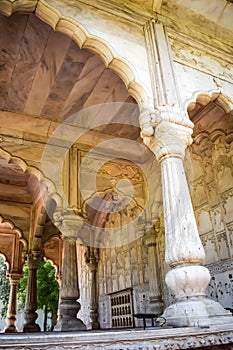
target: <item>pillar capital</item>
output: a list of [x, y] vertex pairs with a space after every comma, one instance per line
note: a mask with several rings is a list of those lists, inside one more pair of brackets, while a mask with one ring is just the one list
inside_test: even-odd
[[10, 283], [15, 284], [17, 285], [19, 281], [22, 277], [23, 276], [22, 273], [16, 272], [11, 272], [7, 274], [7, 276], [9, 279]]
[[159, 232], [157, 225], [157, 223], [152, 227], [150, 228], [148, 232], [147, 231], [144, 237], [144, 240], [146, 245], [148, 248], [152, 246], [156, 246]]
[[163, 158], [174, 157], [184, 158], [186, 147], [192, 143], [192, 139], [191, 137], [193, 130], [193, 123], [188, 118], [185, 113], [178, 108], [167, 106], [159, 106], [154, 110], [147, 110], [141, 113], [140, 117], [141, 135], [145, 144], [147, 145], [156, 156], [157, 160], [161, 162]]
[[58, 212], [55, 212], [54, 217], [54, 222], [55, 224], [59, 229], [62, 234], [62, 237], [65, 239], [77, 240], [78, 236], [78, 233], [82, 226], [84, 222], [84, 218], [80, 215], [76, 215], [73, 211], [62, 211]]
[[98, 268], [99, 258], [99, 253], [98, 248], [93, 248], [89, 250], [89, 254], [87, 254], [85, 255], [86, 263], [89, 268], [91, 272], [96, 272]]
[[27, 265], [29, 269], [38, 269], [39, 265], [42, 260], [42, 252], [38, 250], [32, 250], [27, 254], [26, 259]]

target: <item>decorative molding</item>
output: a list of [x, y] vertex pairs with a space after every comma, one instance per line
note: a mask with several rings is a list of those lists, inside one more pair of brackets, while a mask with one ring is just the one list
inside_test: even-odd
[[197, 69], [205, 73], [210, 74], [222, 80], [233, 83], [232, 56], [232, 52], [230, 51], [223, 54], [222, 50], [215, 48], [209, 43], [203, 43], [199, 41], [193, 40], [190, 36], [179, 33], [178, 36], [176, 31], [169, 29], [168, 34], [174, 61], [188, 66], [192, 68]]
[[110, 178], [117, 181], [123, 179], [127, 179], [134, 183], [143, 183], [144, 181], [142, 172], [139, 166], [134, 163], [130, 161], [120, 159], [119, 161], [115, 161], [106, 157], [95, 154], [94, 153], [90, 156], [88, 152], [80, 151], [79, 150], [80, 156], [79, 162], [82, 167], [82, 171], [91, 174], [105, 178]]

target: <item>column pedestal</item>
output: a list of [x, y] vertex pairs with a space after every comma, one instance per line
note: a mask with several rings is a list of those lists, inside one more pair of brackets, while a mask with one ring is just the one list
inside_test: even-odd
[[232, 316], [230, 312], [226, 310], [217, 302], [206, 297], [205, 290], [209, 283], [210, 277], [208, 269], [202, 266], [189, 265], [191, 266], [178, 266], [169, 271], [166, 276], [166, 282], [168, 286], [175, 294], [175, 302], [167, 307], [162, 315], [167, 319], [167, 324], [176, 327], [192, 326], [205, 327], [212, 325], [216, 325], [224, 323], [232, 323]]

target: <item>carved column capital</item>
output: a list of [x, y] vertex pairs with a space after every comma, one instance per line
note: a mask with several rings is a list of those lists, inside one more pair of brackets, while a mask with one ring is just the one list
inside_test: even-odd
[[89, 268], [91, 272], [93, 272], [97, 271], [99, 259], [99, 252], [98, 248], [87, 247], [87, 249], [85, 253], [85, 259], [86, 263]]
[[29, 269], [38, 269], [39, 265], [42, 260], [42, 252], [40, 251], [34, 250], [29, 252], [26, 258], [27, 265]]
[[57, 227], [58, 227], [62, 234], [63, 238], [74, 240], [77, 240], [78, 236], [78, 233], [82, 226], [84, 222], [84, 218], [81, 216], [75, 214], [75, 213], [68, 211], [60, 211], [54, 213], [54, 222]]
[[163, 107], [158, 107], [153, 111], [145, 111], [140, 115], [141, 135], [145, 144], [147, 145], [156, 156], [157, 160], [160, 161], [165, 158], [170, 157], [177, 157], [184, 158], [186, 147], [192, 143], [192, 139], [191, 137], [193, 130], [193, 124], [180, 109], [167, 106], [161, 106]]
[[157, 242], [157, 234], [153, 226], [146, 234], [144, 237], [144, 239], [145, 243], [148, 248], [152, 246], [156, 246]]

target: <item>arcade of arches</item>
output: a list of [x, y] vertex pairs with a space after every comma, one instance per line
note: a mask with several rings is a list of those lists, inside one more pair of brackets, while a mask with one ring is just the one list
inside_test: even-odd
[[[119, 33], [126, 32], [125, 46], [126, 53], [122, 60], [115, 57], [107, 62], [106, 43], [97, 40], [100, 23], [97, 18], [88, 44], [81, 45], [82, 35], [70, 35], [75, 22], [75, 17], [57, 30], [52, 25], [55, 14], [52, 10], [49, 21], [41, 0], [34, 9], [18, 8], [16, 13], [9, 14], [10, 2], [6, 1], [6, 7], [0, 6], [0, 201], [0, 252], [7, 263], [11, 288], [5, 332], [17, 332], [16, 291], [24, 263], [28, 265], [29, 272], [23, 332], [38, 332], [36, 292], [36, 271], [41, 259], [50, 259], [56, 268], [60, 289], [59, 315], [56, 329], [61, 331], [139, 327], [143, 322], [133, 314], [153, 313], [166, 319], [166, 325], [176, 327], [203, 327], [232, 323], [233, 295], [232, 283], [233, 275], [233, 116], [230, 92], [232, 77], [228, 63], [230, 55], [227, 31], [222, 33], [222, 52], [227, 52], [225, 57], [220, 57], [218, 46], [211, 57], [210, 47], [194, 66], [195, 57], [203, 50], [205, 32], [200, 34], [200, 46], [194, 45], [194, 38], [187, 44], [185, 35], [176, 38], [172, 21], [162, 22], [170, 6], [164, 5], [160, 21], [147, 22], [141, 31], [141, 23], [130, 22], [129, 26], [137, 32], [134, 41], [123, 19], [119, 23]], [[56, 14], [65, 10], [65, 5], [56, 0]], [[106, 26], [111, 18], [99, 9], [97, 17], [106, 16]], [[92, 32], [92, 26], [84, 16], [83, 29], [86, 20], [87, 32]], [[113, 27], [112, 52], [117, 49]], [[86, 5], [78, 2], [84, 12]], [[191, 54], [190, 48], [192, 44], [196, 47]], [[93, 11], [90, 0], [88, 11]]]

